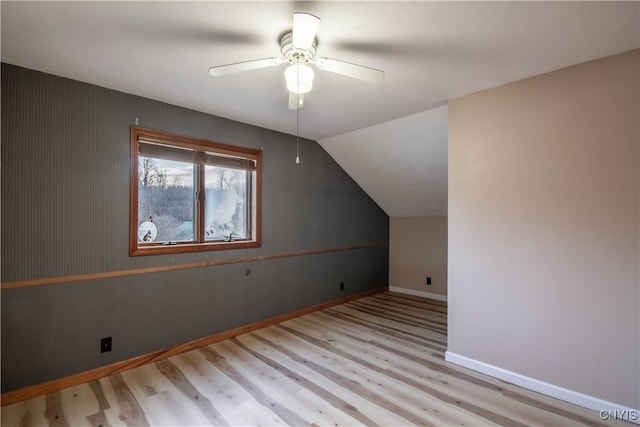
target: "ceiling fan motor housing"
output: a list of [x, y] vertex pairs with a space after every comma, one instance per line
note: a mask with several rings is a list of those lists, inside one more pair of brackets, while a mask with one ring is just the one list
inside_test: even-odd
[[316, 54], [317, 40], [315, 39], [309, 49], [298, 49], [293, 46], [293, 33], [291, 31], [284, 34], [280, 39], [281, 52], [284, 58], [291, 64], [306, 64], [312, 61]]

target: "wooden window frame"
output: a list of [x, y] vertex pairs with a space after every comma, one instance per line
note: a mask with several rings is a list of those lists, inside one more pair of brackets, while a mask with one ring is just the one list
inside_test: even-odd
[[[130, 256], [182, 253], [191, 252], [253, 248], [261, 246], [261, 199], [262, 189], [261, 184], [262, 150], [234, 146], [140, 127], [132, 126], [130, 132], [131, 138], [130, 171], [130, 207], [129, 248]], [[255, 212], [255, 217], [251, 216], [247, 219], [252, 223], [250, 238], [228, 241], [206, 241], [204, 234], [204, 167], [198, 167], [200, 176], [196, 191], [200, 194], [195, 212], [195, 241], [190, 242], [152, 243], [143, 243], [138, 241], [138, 228], [139, 218], [138, 207], [139, 163], [140, 147], [146, 145], [148, 150], [150, 145], [157, 144], [164, 146], [184, 148], [187, 155], [193, 156], [195, 165], [212, 164], [207, 158], [208, 154], [220, 154], [220, 163], [231, 162], [244, 162], [253, 165], [251, 169], [256, 173], [247, 198], [256, 204], [247, 210], [251, 213]], [[177, 150], [181, 148], [169, 148]]]

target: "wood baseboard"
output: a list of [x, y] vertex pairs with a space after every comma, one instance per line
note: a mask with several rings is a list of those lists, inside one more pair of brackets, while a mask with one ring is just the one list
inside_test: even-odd
[[91, 381], [174, 356], [246, 333], [276, 324], [317, 311], [354, 300], [387, 291], [387, 286], [311, 306], [239, 327], [172, 347], [143, 355], [58, 379], [0, 394], [0, 406], [6, 406], [46, 394], [58, 391], [62, 389]]

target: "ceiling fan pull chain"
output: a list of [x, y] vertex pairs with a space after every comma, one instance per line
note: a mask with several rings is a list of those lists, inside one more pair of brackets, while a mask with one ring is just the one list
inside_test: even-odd
[[[296, 108], [296, 164], [300, 164], [299, 153], [299, 114], [300, 108]], [[297, 70], [297, 94], [298, 98], [300, 96], [299, 92], [299, 86], [300, 82], [299, 75], [299, 64], [296, 66]]]

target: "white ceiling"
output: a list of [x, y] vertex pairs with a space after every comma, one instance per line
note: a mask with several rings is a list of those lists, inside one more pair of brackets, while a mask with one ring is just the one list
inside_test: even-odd
[[284, 65], [214, 78], [206, 73], [210, 66], [275, 56], [279, 56], [278, 36], [290, 29], [293, 11], [311, 12], [322, 19], [318, 33], [318, 54], [385, 70], [384, 83], [376, 85], [317, 70], [313, 89], [300, 113], [300, 135], [318, 141], [336, 159], [390, 216], [446, 215], [446, 162], [447, 130], [446, 107], [447, 101], [463, 95], [582, 62], [640, 47], [640, 2], [345, 2], [341, 1], [277, 2], [256, 1], [204, 2], [1, 2], [1, 61], [83, 81], [287, 133], [295, 134], [295, 113], [287, 109], [287, 94], [283, 77]]
[[447, 146], [448, 134], [447, 119], [448, 109], [446, 105], [423, 112], [359, 130], [327, 138], [320, 141], [323, 147], [350, 175], [360, 186], [366, 189], [370, 197], [386, 210], [390, 216], [398, 217], [421, 216], [441, 216], [447, 213]]

